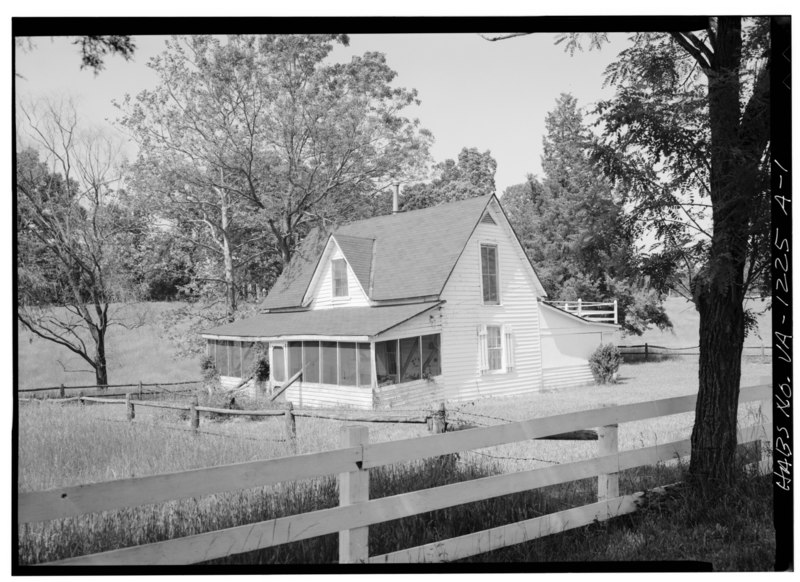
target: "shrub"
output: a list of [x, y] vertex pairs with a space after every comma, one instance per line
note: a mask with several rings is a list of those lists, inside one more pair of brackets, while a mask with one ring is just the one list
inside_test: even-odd
[[200, 364], [201, 372], [203, 380], [208, 381], [217, 379], [219, 375], [215, 365], [214, 359], [211, 356], [207, 355], [201, 359]]
[[612, 344], [601, 344], [593, 353], [588, 360], [596, 382], [600, 384], [612, 383], [616, 383], [617, 372], [623, 360], [620, 352], [616, 346]]

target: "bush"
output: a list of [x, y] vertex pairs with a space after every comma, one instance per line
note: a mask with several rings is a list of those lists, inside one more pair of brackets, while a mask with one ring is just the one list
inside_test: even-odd
[[589, 363], [597, 384], [616, 383], [617, 372], [623, 360], [620, 352], [616, 346], [612, 344], [601, 344], [593, 353], [589, 359]]
[[201, 374], [204, 381], [212, 381], [218, 378], [219, 376], [218, 372], [215, 365], [214, 358], [208, 355], [207, 355], [202, 358], [200, 362]]

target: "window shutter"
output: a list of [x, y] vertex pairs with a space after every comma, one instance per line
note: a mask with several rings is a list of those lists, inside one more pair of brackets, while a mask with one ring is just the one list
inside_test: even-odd
[[478, 332], [479, 369], [481, 374], [485, 374], [488, 370], [488, 354], [487, 331], [485, 325], [479, 325], [477, 330]]
[[510, 325], [504, 327], [505, 337], [505, 343], [506, 371], [509, 372], [513, 371], [515, 366], [513, 334], [512, 328]]

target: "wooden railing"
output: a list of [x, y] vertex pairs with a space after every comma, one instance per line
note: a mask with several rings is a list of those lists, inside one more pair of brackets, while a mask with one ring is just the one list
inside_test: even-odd
[[[18, 494], [18, 524], [73, 517], [83, 514], [270, 485], [275, 483], [338, 474], [340, 503], [338, 507], [264, 521], [196, 535], [52, 562], [47, 565], [140, 564], [190, 564], [338, 532], [341, 563], [371, 563], [452, 561], [635, 511], [642, 493], [619, 496], [618, 472], [690, 454], [689, 439], [633, 450], [618, 451], [617, 426], [622, 423], [694, 411], [697, 396], [690, 395], [548, 417], [391, 442], [369, 443], [367, 429], [348, 425], [341, 430], [341, 448], [330, 451], [181, 472]], [[598, 457], [544, 468], [493, 476], [377, 499], [369, 500], [369, 470], [380, 466], [533, 439], [599, 426]], [[367, 542], [370, 525], [476, 501], [586, 478], [598, 478], [598, 502], [519, 522], [377, 556], [368, 556]], [[770, 441], [772, 433], [770, 384], [741, 388], [740, 403], [763, 401], [761, 422], [738, 430], [738, 442]], [[760, 467], [763, 472], [769, 471], [769, 457], [764, 455]]]
[[616, 298], [613, 302], [590, 302], [579, 299], [576, 301], [547, 301], [547, 303], [583, 318], [598, 322], [618, 324], [618, 306]]

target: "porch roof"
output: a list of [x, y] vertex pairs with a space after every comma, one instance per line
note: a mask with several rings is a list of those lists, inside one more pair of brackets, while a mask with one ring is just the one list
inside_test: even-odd
[[269, 313], [255, 316], [207, 330], [201, 335], [207, 339], [233, 339], [277, 338], [291, 336], [375, 336], [441, 304], [442, 301], [376, 307], [345, 307], [304, 311]]

